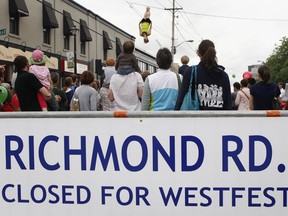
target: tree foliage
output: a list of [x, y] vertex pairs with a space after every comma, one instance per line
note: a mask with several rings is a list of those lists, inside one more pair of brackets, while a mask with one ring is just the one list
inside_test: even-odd
[[280, 82], [284, 82], [284, 83], [288, 82], [288, 39], [285, 37], [284, 37], [280, 40], [281, 44], [279, 45], [274, 45], [276, 46], [272, 54], [267, 58], [266, 63], [270, 68], [271, 70], [271, 81], [276, 83]]

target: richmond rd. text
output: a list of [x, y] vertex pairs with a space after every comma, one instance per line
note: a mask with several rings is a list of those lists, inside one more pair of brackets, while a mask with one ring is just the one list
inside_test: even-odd
[[[5, 137], [5, 168], [10, 169], [19, 168], [23, 170], [34, 170], [40, 167], [50, 171], [61, 170], [70, 170], [72, 161], [76, 159], [79, 161], [76, 168], [74, 164], [72, 169], [88, 170], [95, 170], [100, 169], [107, 170], [108, 166], [116, 171], [127, 170], [131, 172], [136, 172], [149, 168], [156, 172], [163, 168], [171, 170], [171, 172], [179, 171], [184, 172], [191, 172], [199, 169], [203, 163], [205, 158], [205, 147], [208, 148], [197, 136], [180, 136], [182, 137], [169, 136], [165, 142], [160, 140], [154, 135], [148, 140], [140, 136], [132, 135], [121, 141], [116, 140], [114, 136], [110, 136], [108, 142], [101, 142], [98, 136], [88, 138], [80, 135], [79, 140], [72, 139], [68, 136], [61, 137], [50, 135], [43, 138], [36, 142], [35, 136], [29, 136], [25, 138], [14, 135], [9, 135]], [[255, 172], [265, 170], [271, 162], [272, 158], [272, 146], [268, 139], [263, 136], [255, 135], [248, 137], [248, 149], [243, 150], [244, 144], [240, 137], [232, 135], [222, 136], [222, 144], [212, 143], [221, 147], [222, 171], [227, 173], [232, 165], [242, 172], [251, 171]], [[261, 153], [264, 159], [260, 162], [255, 163], [255, 159], [257, 155], [256, 147], [260, 146], [265, 151]], [[241, 161], [241, 154], [246, 154], [249, 161]], [[138, 162], [131, 160], [137, 154]], [[138, 151], [131, 151], [130, 148], [136, 148]], [[250, 164], [246, 168], [244, 164]], [[161, 167], [159, 164], [161, 159]]]

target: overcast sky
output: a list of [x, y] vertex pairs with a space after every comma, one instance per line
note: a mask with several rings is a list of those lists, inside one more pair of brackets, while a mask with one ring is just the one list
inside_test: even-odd
[[[194, 43], [182, 43], [177, 49], [177, 53], [175, 56], [175, 62], [180, 62], [180, 57], [185, 54], [190, 57], [189, 65], [194, 64], [198, 64], [199, 60], [196, 54], [198, 46], [202, 39], [210, 39], [215, 43], [218, 59], [218, 63], [224, 66], [232, 82], [242, 78], [242, 73], [248, 69], [248, 65], [259, 64], [259, 61], [265, 61], [272, 53], [275, 47], [284, 36], [288, 35], [288, 15], [287, 11], [288, 5], [288, 0], [200, 0], [176, 0], [176, 8], [183, 8], [176, 13], [175, 25], [175, 46], [187, 40], [194, 40]], [[160, 47], [166, 47], [171, 49], [172, 41], [172, 12], [166, 9], [172, 8], [173, 0], [111, 0], [107, 1], [101, 0], [75, 0], [77, 2], [128, 33], [136, 37], [136, 47], [141, 49], [154, 56]], [[139, 36], [138, 28], [138, 24], [145, 12], [146, 6], [151, 6], [151, 19], [153, 23], [152, 33], [148, 44], [144, 44], [143, 38]], [[231, 78], [233, 74], [237, 75], [235, 79]]]

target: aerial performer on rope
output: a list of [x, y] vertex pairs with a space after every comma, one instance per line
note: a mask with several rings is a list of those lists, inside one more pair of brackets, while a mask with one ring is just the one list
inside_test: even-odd
[[146, 7], [146, 12], [145, 10], [144, 18], [140, 21], [139, 25], [139, 29], [140, 35], [141, 36], [144, 38], [144, 43], [148, 43], [149, 41], [148, 37], [151, 33], [152, 25], [152, 21], [150, 19], [150, 7]]

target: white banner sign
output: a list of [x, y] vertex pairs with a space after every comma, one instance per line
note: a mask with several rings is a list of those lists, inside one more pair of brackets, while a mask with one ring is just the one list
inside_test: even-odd
[[[77, 74], [81, 74], [85, 71], [88, 70], [88, 65], [83, 64], [79, 63], [77, 63]], [[67, 72], [74, 73], [74, 63], [73, 61], [73, 66], [72, 68], [70, 67], [69, 69], [68, 64], [66, 60], [64, 60], [64, 66], [63, 70], [64, 68], [63, 72]]]
[[33, 216], [92, 215], [131, 215], [145, 216], [149, 215], [182, 216], [200, 215], [211, 216], [219, 215], [288, 216], [288, 173], [286, 169], [288, 162], [288, 145], [285, 135], [288, 130], [287, 117], [274, 118], [260, 117], [207, 118], [77, 118], [1, 119], [0, 132], [0, 192], [0, 213], [6, 216], [25, 215]]

